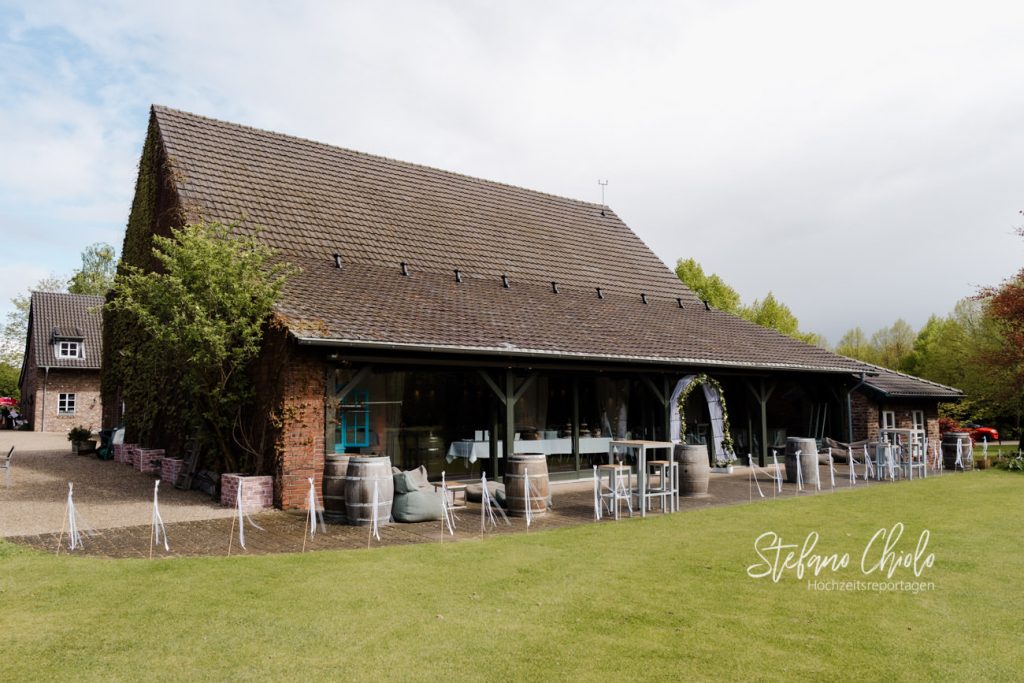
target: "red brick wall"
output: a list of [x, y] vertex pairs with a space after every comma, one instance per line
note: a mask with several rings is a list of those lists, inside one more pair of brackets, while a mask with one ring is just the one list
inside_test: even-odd
[[938, 405], [936, 401], [921, 400], [917, 401], [906, 400], [900, 401], [877, 401], [855, 391], [852, 397], [854, 431], [854, 440], [876, 440], [882, 423], [882, 411], [893, 411], [897, 428], [913, 428], [912, 411], [920, 409], [924, 412], [927, 435], [930, 443], [938, 443], [940, 438], [938, 423]]
[[[98, 370], [61, 370], [51, 369], [47, 378], [45, 371], [37, 369], [26, 373], [22, 388], [22, 408], [34, 431], [65, 432], [78, 425], [97, 430], [101, 427], [100, 375]], [[74, 415], [58, 415], [59, 393], [72, 393], [76, 394], [75, 411]], [[45, 406], [44, 401], [44, 384], [45, 388]]]
[[296, 351], [289, 354], [282, 378], [282, 392], [275, 475], [275, 504], [284, 509], [301, 509], [305, 507], [309, 488], [308, 477], [314, 477], [317, 491], [321, 488], [325, 456], [324, 398], [325, 394], [326, 367], [319, 354]]

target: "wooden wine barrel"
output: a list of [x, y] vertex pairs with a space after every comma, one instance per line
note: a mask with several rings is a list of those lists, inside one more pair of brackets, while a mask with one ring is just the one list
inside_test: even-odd
[[951, 470], [958, 469], [956, 466], [957, 442], [961, 441], [962, 457], [962, 461], [964, 469], [970, 469], [971, 465], [967, 458], [967, 455], [971, 448], [970, 434], [963, 432], [948, 432], [942, 435], [941, 446], [943, 461], [943, 466], [945, 470]]
[[377, 514], [378, 524], [387, 524], [391, 516], [394, 485], [390, 458], [386, 456], [377, 457], [369, 456], [350, 456], [346, 473], [344, 494], [347, 522], [352, 525], [367, 525], [373, 521], [373, 505], [374, 485], [376, 484], [378, 493]]
[[325, 458], [325, 463], [322, 487], [322, 501], [325, 519], [332, 521], [340, 521], [346, 517], [345, 496], [346, 478], [350, 456], [343, 454], [328, 454]]
[[674, 448], [674, 458], [679, 468], [679, 497], [703, 497], [708, 495], [708, 487], [710, 470], [707, 447], [702, 445], [676, 444]]
[[514, 453], [508, 459], [505, 476], [506, 507], [509, 515], [516, 516], [525, 516], [527, 499], [526, 492], [527, 477], [530, 485], [529, 496], [530, 509], [533, 515], [546, 513], [549, 491], [549, 480], [546, 456], [540, 453]]
[[786, 442], [785, 461], [786, 479], [787, 483], [797, 483], [797, 475], [796, 452], [800, 451], [800, 465], [802, 472], [803, 484], [813, 486], [819, 482], [819, 464], [816, 441], [812, 438], [788, 437]]

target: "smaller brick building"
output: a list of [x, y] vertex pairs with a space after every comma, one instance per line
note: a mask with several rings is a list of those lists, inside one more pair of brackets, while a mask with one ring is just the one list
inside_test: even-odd
[[925, 429], [929, 442], [937, 443], [941, 437], [938, 422], [938, 404], [942, 402], [955, 402], [963, 398], [963, 393], [957, 389], [877, 366], [878, 375], [866, 377], [864, 384], [850, 395], [854, 429], [853, 440], [876, 440], [882, 428], [912, 429]]
[[103, 297], [63, 293], [33, 292], [31, 298], [26, 349], [19, 383], [21, 394], [22, 411], [34, 431], [63, 432], [80, 425], [95, 430], [101, 427], [100, 377], [102, 342], [101, 326]]

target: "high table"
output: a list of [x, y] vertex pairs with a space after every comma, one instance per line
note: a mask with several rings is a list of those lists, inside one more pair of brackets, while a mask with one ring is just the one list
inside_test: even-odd
[[[647, 485], [647, 450], [667, 449], [671, 472], [674, 461], [674, 442], [669, 442], [638, 440], [612, 440], [609, 444], [609, 464], [614, 464], [614, 453], [616, 448], [627, 450], [635, 450], [637, 454], [637, 496], [641, 517], [646, 516], [648, 498]], [[674, 511], [678, 503], [677, 493], [671, 501], [670, 509]]]

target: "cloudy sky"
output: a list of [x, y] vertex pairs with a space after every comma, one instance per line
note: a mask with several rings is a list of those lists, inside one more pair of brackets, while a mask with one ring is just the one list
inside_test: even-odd
[[852, 325], [870, 332], [901, 317], [918, 327], [933, 313], [946, 314], [958, 299], [1014, 273], [1024, 264], [1024, 241], [1012, 234], [1024, 204], [1024, 2], [968, 2], [766, 2], [469, 2], [60, 2], [0, 0], [0, 267], [9, 295], [50, 273], [68, 274], [78, 263], [82, 247], [100, 240], [120, 247], [151, 102], [584, 200], [600, 201], [599, 179], [608, 179], [607, 201], [667, 264], [691, 256], [735, 286], [747, 302], [771, 290], [794, 310], [804, 327], [834, 341]]

